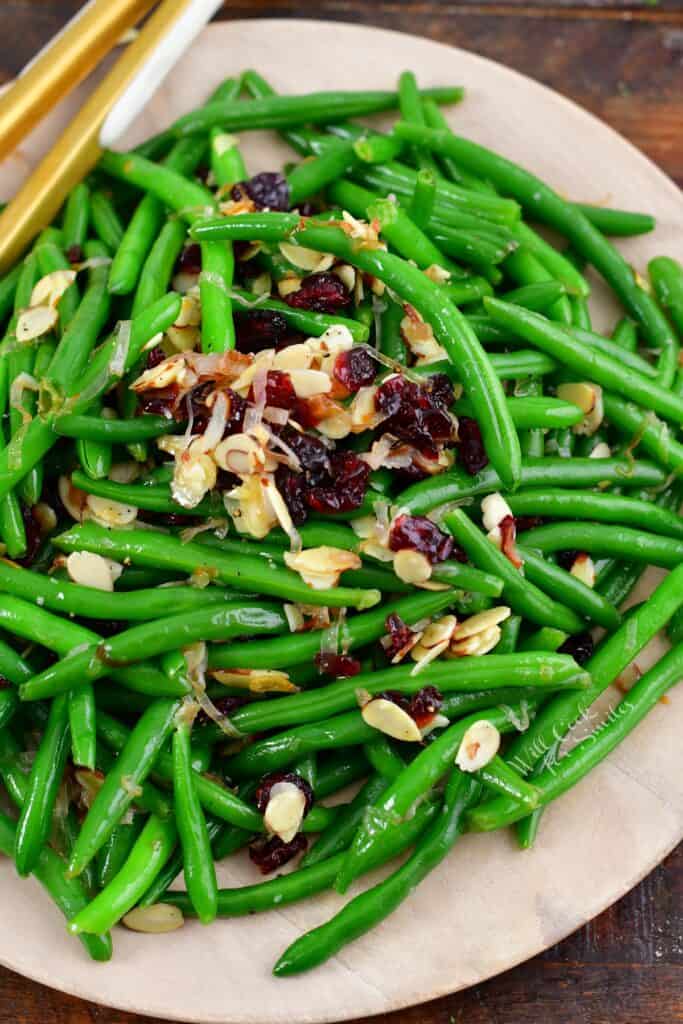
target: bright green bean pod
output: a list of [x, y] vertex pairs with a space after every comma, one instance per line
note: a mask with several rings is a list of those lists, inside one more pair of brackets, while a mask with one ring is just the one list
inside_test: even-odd
[[208, 353], [226, 351], [235, 347], [235, 334], [232, 311], [231, 291], [234, 268], [234, 258], [231, 244], [227, 242], [202, 242], [201, 247], [202, 270], [199, 281], [202, 314], [201, 327], [202, 351]]
[[617, 324], [612, 334], [612, 340], [626, 351], [633, 352], [637, 350], [638, 344], [637, 324], [628, 317], [623, 317]]
[[109, 884], [119, 871], [127, 859], [142, 829], [144, 822], [144, 815], [135, 813], [132, 822], [117, 824], [97, 857], [97, 880], [100, 890]]
[[183, 863], [186, 886], [195, 911], [204, 925], [215, 919], [217, 911], [217, 881], [206, 820], [197, 794], [191, 763], [190, 732], [188, 725], [179, 719], [173, 735], [174, 803], [177, 826], [183, 852]]
[[574, 203], [573, 206], [582, 212], [592, 225], [605, 235], [615, 237], [628, 237], [648, 233], [655, 229], [656, 223], [655, 219], [652, 215], [630, 211], [625, 211], [611, 208], [580, 203]]
[[108, 150], [103, 153], [100, 163], [101, 168], [113, 177], [139, 188], [153, 195], [185, 220], [192, 221], [215, 206], [214, 198], [208, 189], [184, 176], [168, 166], [156, 164], [134, 153], [117, 153]]
[[[39, 276], [45, 276], [53, 272], [61, 270], [72, 270], [71, 265], [63, 250], [63, 239], [60, 233], [51, 227], [42, 232], [36, 242], [33, 252], [37, 258], [39, 270]], [[59, 335], [63, 334], [75, 314], [79, 304], [80, 297], [78, 285], [74, 281], [60, 298], [58, 309], [59, 317]]]
[[86, 183], [81, 182], [72, 189], [65, 204], [62, 225], [63, 246], [68, 257], [81, 254], [77, 251], [82, 251], [87, 237], [90, 218], [90, 189]]
[[650, 532], [683, 539], [683, 520], [674, 512], [639, 498], [607, 492], [573, 490], [556, 488], [546, 488], [537, 490], [521, 491], [505, 497], [514, 516], [540, 516], [546, 518], [578, 519], [633, 526], [645, 524]]
[[[505, 401], [513, 423], [519, 430], [528, 430], [534, 428], [551, 429], [574, 425], [582, 421], [583, 415], [580, 409], [571, 403], [557, 399], [530, 395], [521, 397], [510, 397]], [[466, 399], [459, 399], [452, 408], [456, 415], [472, 416], [473, 412], [472, 404]]]
[[72, 758], [74, 765], [85, 767], [94, 771], [96, 755], [95, 702], [94, 690], [91, 684], [86, 683], [69, 694], [68, 712], [71, 743]]
[[418, 227], [423, 228], [427, 225], [432, 214], [436, 197], [436, 190], [437, 184], [434, 172], [428, 168], [424, 168], [417, 174], [414, 192], [408, 208], [409, 217]]
[[90, 202], [90, 219], [96, 235], [110, 253], [115, 253], [118, 249], [124, 236], [124, 227], [110, 198], [103, 191], [97, 191], [92, 194]]
[[673, 569], [683, 560], [683, 540], [667, 537], [628, 527], [584, 522], [564, 522], [544, 525], [525, 532], [524, 537], [525, 545], [545, 553], [572, 549], [600, 555], [647, 563]]
[[82, 415], [66, 414], [58, 417], [54, 424], [54, 429], [59, 435], [90, 442], [104, 442], [108, 444], [126, 444], [133, 441], [152, 439], [173, 432], [174, 424], [164, 417], [160, 416], [143, 415], [129, 421], [91, 415]]
[[562, 568], [540, 557], [533, 549], [533, 540], [525, 533], [523, 537], [523, 545], [518, 545], [519, 554], [524, 563], [524, 573], [527, 579], [545, 592], [551, 594], [581, 616], [611, 631], [619, 625], [620, 617], [617, 609], [602, 595]]

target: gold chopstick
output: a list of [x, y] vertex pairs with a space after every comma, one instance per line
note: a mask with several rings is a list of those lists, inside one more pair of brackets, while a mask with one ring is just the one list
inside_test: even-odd
[[58, 101], [78, 85], [113, 47], [125, 31], [135, 25], [154, 5], [158, 0], [92, 0], [38, 56], [0, 97], [0, 160], [4, 159]]
[[17, 194], [0, 216], [0, 273], [11, 266], [24, 252], [35, 235], [52, 221], [70, 190], [95, 166], [102, 152], [99, 142], [100, 129], [108, 113], [159, 42], [190, 5], [193, 0], [163, 0], [106, 77], [91, 95], [50, 152], [35, 169]]

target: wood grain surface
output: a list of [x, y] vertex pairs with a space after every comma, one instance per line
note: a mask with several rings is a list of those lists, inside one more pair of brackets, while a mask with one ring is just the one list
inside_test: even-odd
[[[219, 17], [314, 17], [363, 23], [418, 34], [463, 47], [516, 68], [583, 105], [617, 129], [683, 186], [683, 0], [655, 0], [635, 4], [622, 0], [506, 0], [320, 0], [314, 5], [288, 0], [230, 0]], [[672, 1024], [683, 1021], [683, 845], [625, 898], [556, 947], [483, 985], [420, 1007], [372, 1019], [379, 1024]], [[147, 1019], [103, 1008], [51, 991], [0, 968], [0, 1024], [140, 1024]], [[14, 75], [82, 4], [77, 0], [0, 0], [0, 82]]]

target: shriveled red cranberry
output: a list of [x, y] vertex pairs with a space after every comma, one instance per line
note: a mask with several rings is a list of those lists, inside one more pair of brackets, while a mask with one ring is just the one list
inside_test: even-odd
[[272, 406], [285, 409], [293, 409], [297, 403], [297, 398], [290, 375], [285, 372], [277, 370], [271, 370], [267, 372], [266, 381], [266, 404]]
[[328, 449], [320, 439], [309, 433], [302, 432], [286, 426], [280, 435], [284, 443], [295, 453], [299, 461], [306, 480], [309, 485], [320, 483], [328, 479], [331, 471], [330, 457]]
[[361, 662], [349, 655], [320, 652], [315, 657], [314, 661], [320, 673], [326, 675], [339, 679], [352, 677], [360, 673], [361, 669]]
[[280, 341], [288, 334], [288, 324], [282, 315], [276, 311], [252, 309], [248, 311], [236, 311], [234, 318], [236, 337], [236, 347], [238, 351], [246, 353], [255, 353], [265, 349], [276, 348]]
[[311, 786], [302, 776], [295, 772], [280, 771], [269, 773], [261, 779], [256, 790], [255, 797], [256, 806], [261, 814], [265, 813], [273, 787], [277, 784], [285, 782], [296, 786], [305, 796], [304, 816], [309, 812], [313, 803], [313, 792]]
[[541, 516], [516, 516], [515, 518], [516, 532], [518, 533], [544, 525], [545, 521]]
[[397, 613], [390, 613], [385, 620], [386, 635], [380, 640], [387, 657], [391, 661], [411, 649], [417, 635], [403, 620]]
[[0, 690], [10, 689], [12, 685], [8, 679], [4, 676], [0, 674]]
[[371, 385], [376, 377], [376, 366], [375, 361], [367, 350], [362, 347], [354, 347], [338, 355], [335, 361], [333, 369], [333, 376], [350, 392], [355, 393], [363, 387]]
[[436, 458], [438, 445], [446, 443], [453, 438], [453, 422], [442, 399], [444, 393], [440, 385], [435, 393], [427, 384], [423, 385], [410, 381], [400, 375], [388, 379], [378, 389], [375, 401], [379, 410], [388, 416], [382, 423], [382, 430], [412, 444], [426, 454]]
[[487, 465], [489, 460], [485, 450], [479, 425], [475, 419], [462, 415], [458, 420], [458, 439], [457, 446], [458, 460], [468, 474], [476, 475]]
[[29, 507], [22, 505], [21, 511], [26, 537], [26, 551], [23, 557], [15, 559], [19, 564], [27, 567], [31, 565], [36, 557], [40, 549], [42, 541], [42, 536], [39, 522], [33, 511], [33, 507]]
[[422, 516], [411, 516], [404, 514], [397, 517], [392, 525], [389, 536], [389, 546], [392, 551], [407, 549], [415, 550], [425, 555], [432, 564], [446, 560], [451, 556], [454, 546], [453, 539], [442, 531], [436, 524], [426, 517]]
[[438, 373], [430, 375], [426, 383], [431, 396], [434, 402], [446, 409], [450, 408], [454, 401], [454, 395], [453, 386], [448, 376], [442, 373]]
[[199, 274], [201, 271], [201, 250], [199, 244], [195, 243], [185, 246], [176, 263], [176, 272], [191, 274]]
[[306, 521], [308, 514], [308, 508], [305, 498], [305, 492], [306, 486], [303, 474], [297, 473], [284, 466], [280, 466], [276, 471], [275, 478], [276, 485], [287, 507], [293, 522], [297, 526], [301, 525]]
[[565, 549], [567, 550], [558, 551], [556, 555], [557, 562], [561, 567], [567, 571], [571, 571], [575, 561], [583, 553], [576, 549]]
[[290, 307], [325, 313], [333, 313], [351, 303], [351, 294], [340, 279], [334, 274], [327, 272], [320, 272], [309, 275], [302, 280], [300, 289], [286, 295], [285, 300]]
[[583, 665], [592, 657], [594, 650], [594, 643], [590, 633], [584, 632], [570, 637], [558, 648], [558, 652], [567, 654], [572, 656], [579, 665]]
[[290, 843], [284, 843], [278, 836], [273, 836], [268, 839], [257, 839], [249, 845], [249, 857], [259, 868], [262, 874], [268, 874], [276, 870], [306, 850], [307, 846], [306, 836], [299, 832]]
[[442, 707], [443, 699], [441, 694], [436, 687], [429, 685], [424, 687], [413, 696], [410, 702], [409, 713], [419, 727], [423, 728], [429, 724]]
[[235, 185], [231, 191], [231, 197], [237, 201], [242, 198], [244, 192], [250, 198], [259, 209], [267, 209], [277, 211], [287, 211], [289, 207], [289, 186], [285, 177], [280, 172], [262, 172], [249, 179]]
[[68, 261], [73, 264], [82, 262], [84, 258], [83, 248], [77, 244], [69, 246], [66, 253]]
[[330, 457], [329, 483], [321, 483], [310, 488], [305, 495], [309, 508], [321, 513], [340, 513], [353, 511], [361, 505], [365, 496], [371, 467], [353, 452], [345, 451], [336, 451]]
[[146, 362], [146, 368], [151, 369], [163, 362], [166, 357], [162, 347], [159, 344], [148, 350]]

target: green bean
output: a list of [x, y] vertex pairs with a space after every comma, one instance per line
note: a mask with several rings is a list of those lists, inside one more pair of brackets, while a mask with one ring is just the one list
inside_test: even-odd
[[[522, 397], [510, 397], [506, 400], [509, 413], [515, 426], [519, 429], [541, 428], [548, 429], [574, 425], [580, 422], [583, 417], [580, 409], [571, 403], [561, 400], [530, 395]], [[453, 406], [453, 411], [458, 415], [472, 416], [473, 410], [471, 403], [466, 399], [461, 399]]]
[[80, 256], [78, 249], [82, 251], [87, 237], [90, 218], [90, 189], [86, 183], [82, 182], [74, 187], [70, 193], [64, 208], [62, 227], [63, 244], [67, 256], [74, 254]]
[[178, 703], [168, 699], [159, 699], [139, 719], [126, 745], [117, 758], [113, 770], [108, 773], [92, 804], [84, 821], [69, 860], [68, 871], [71, 876], [78, 876], [100, 850], [133, 801], [136, 790], [152, 768], [156, 757], [171, 733]]
[[436, 189], [437, 185], [436, 176], [430, 168], [424, 168], [417, 174], [415, 186], [408, 210], [409, 218], [420, 228], [424, 228], [429, 221], [432, 214], [436, 197]]
[[524, 491], [505, 496], [514, 516], [540, 516], [546, 518], [557, 518], [588, 520], [624, 525], [637, 526], [646, 524], [648, 531], [683, 540], [683, 522], [676, 513], [639, 498], [607, 492], [568, 490], [548, 488], [549, 489]]
[[95, 699], [92, 685], [86, 683], [69, 694], [68, 712], [71, 741], [72, 760], [75, 765], [82, 766], [94, 771], [95, 763], [96, 735], [95, 730]]
[[[341, 852], [308, 867], [249, 886], [218, 890], [218, 917], [232, 917], [274, 909], [309, 897], [331, 887], [345, 855]], [[369, 867], [374, 868], [400, 854], [413, 844], [425, 827], [438, 813], [439, 804], [435, 801], [426, 801], [418, 806], [413, 816], [397, 825], [392, 837], [392, 842], [373, 852]], [[193, 909], [186, 893], [171, 891], [163, 895], [163, 901], [180, 907], [185, 915], [192, 916]]]
[[222, 188], [243, 180], [247, 177], [247, 170], [237, 144], [237, 140], [218, 127], [214, 127], [209, 134], [210, 144], [210, 162], [213, 175], [217, 185]]
[[[391, 690], [412, 695], [427, 685], [435, 686], [444, 693], [480, 690], [484, 686], [493, 688], [515, 686], [543, 689], [585, 688], [589, 679], [567, 655], [548, 656], [529, 653], [525, 655], [514, 654], [500, 655], [493, 653], [485, 659], [472, 656], [457, 659], [457, 673], [449, 661], [428, 664], [417, 674], [411, 674], [414, 665], [399, 665], [333, 682], [321, 688], [250, 704], [235, 711], [231, 716], [231, 724], [242, 733], [249, 734], [283, 726], [324, 723], [325, 719], [353, 708], [357, 705], [357, 692], [362, 689], [373, 695]], [[246, 753], [249, 758], [253, 745]]]
[[596, 583], [596, 589], [609, 601], [616, 606], [620, 606], [627, 598], [644, 572], [646, 567], [641, 563], [628, 562], [614, 562], [602, 579], [598, 579]]
[[209, 495], [190, 510], [174, 501], [170, 487], [166, 485], [122, 484], [106, 479], [93, 479], [79, 470], [74, 470], [71, 476], [73, 485], [85, 492], [143, 509], [161, 513], [171, 513], [188, 516], [204, 515], [209, 518], [221, 511], [220, 504]]
[[[262, 830], [262, 820], [260, 815], [251, 807], [238, 798], [235, 794], [218, 783], [203, 775], [197, 774], [195, 781], [200, 801], [205, 809], [214, 816], [251, 832]], [[99, 710], [97, 716], [98, 734], [103, 741], [114, 750], [119, 751], [126, 745], [131, 734], [129, 730], [110, 716]], [[154, 771], [160, 778], [171, 781], [173, 777], [173, 764], [171, 755], [163, 751], [157, 758]]]
[[[491, 186], [457, 165], [451, 158], [442, 156], [437, 159], [446, 176], [450, 181], [476, 192], [492, 195], [496, 192]], [[428, 98], [422, 101], [422, 107], [426, 124], [431, 128], [436, 128], [450, 131], [447, 120], [438, 105]]]
[[[606, 722], [564, 756], [557, 764], [547, 768], [534, 779], [543, 805], [560, 796], [578, 782], [624, 740], [672, 686], [680, 681], [683, 668], [683, 645], [678, 645], [669, 652], [634, 684]], [[470, 812], [468, 817], [469, 825], [476, 830], [489, 830], [518, 819], [520, 815], [520, 805], [511, 798], [502, 797], [484, 804]]]
[[573, 338], [591, 348], [599, 351], [644, 376], [654, 380], [657, 376], [657, 371], [654, 367], [635, 352], [628, 351], [618, 344], [591, 331], [573, 325], [567, 329]]
[[209, 924], [217, 915], [217, 883], [207, 824], [198, 797], [191, 765], [190, 732], [188, 725], [178, 720], [173, 736], [174, 790], [174, 803], [177, 825], [183, 852], [183, 861], [186, 886], [195, 911], [203, 924]]
[[610, 557], [625, 558], [629, 560], [674, 568], [683, 558], [683, 540], [667, 537], [628, 527], [584, 522], [564, 522], [548, 524], [525, 532], [524, 538], [526, 546], [537, 549], [544, 554], [567, 549], [584, 551]]
[[117, 153], [108, 150], [103, 153], [100, 163], [101, 168], [116, 179], [135, 186], [154, 196], [185, 220], [192, 221], [198, 216], [215, 206], [212, 194], [204, 186], [190, 180], [167, 165], [156, 164], [134, 153]]
[[635, 352], [638, 347], [638, 341], [637, 326], [634, 321], [627, 317], [623, 317], [616, 326], [612, 334], [612, 340], [626, 351]]
[[[179, 845], [138, 903], [137, 907], [149, 907], [159, 902], [164, 896], [171, 885], [183, 870], [183, 857], [182, 846]], [[222, 822], [207, 821], [207, 830], [214, 860], [220, 860], [218, 846], [229, 829], [226, 829]], [[244, 846], [249, 840], [249, 834], [235, 828], [235, 832], [240, 842]]]
[[[63, 240], [61, 234], [54, 229], [49, 228], [42, 232], [35, 244], [34, 253], [37, 259], [40, 276], [45, 276], [55, 271], [73, 269], [63, 250]], [[63, 334], [74, 316], [79, 304], [79, 288], [75, 281], [66, 290], [60, 299], [58, 308], [59, 320], [59, 335]]]
[[454, 282], [444, 286], [447, 294], [451, 301], [457, 306], [466, 305], [478, 302], [485, 295], [489, 295], [493, 293], [493, 289], [489, 283], [485, 278], [477, 276], [472, 277]]
[[[326, 630], [314, 630], [267, 640], [248, 642], [235, 646], [222, 645], [211, 649], [209, 655], [209, 663], [212, 669], [229, 668], [285, 668], [312, 660], [320, 650], [327, 650], [336, 635], [336, 625]], [[390, 599], [374, 610], [348, 618], [345, 624], [344, 639], [345, 649], [351, 651], [377, 640], [384, 634], [386, 617], [393, 612], [406, 620], [409, 624], [440, 613], [452, 603], [452, 593], [447, 592], [415, 594], [399, 599]]]
[[[471, 521], [462, 510], [457, 509], [443, 517], [445, 524], [456, 540], [477, 565], [499, 576], [504, 581], [503, 598], [515, 612], [540, 625], [552, 625], [571, 633], [580, 632], [584, 627], [581, 619], [567, 606], [554, 600], [524, 577], [520, 571], [509, 560]], [[532, 547], [530, 533], [526, 533], [527, 544]]]
[[645, 337], [655, 348], [665, 347], [670, 343], [671, 333], [669, 327], [653, 300], [637, 283], [629, 265], [605, 237], [596, 230], [581, 211], [566, 202], [544, 183], [530, 173], [479, 145], [460, 138], [410, 125], [398, 124], [394, 129], [399, 138], [429, 146], [451, 156], [470, 170], [491, 181], [500, 191], [511, 195], [522, 204], [530, 217], [556, 229], [567, 238], [575, 251], [597, 269], [616, 293], [629, 314], [642, 326]]
[[510, 229], [520, 246], [524, 246], [533, 255], [549, 277], [563, 282], [570, 294], [587, 298], [591, 288], [575, 262], [557, 250], [529, 226], [525, 221], [520, 219]]
[[679, 472], [683, 466], [683, 444], [677, 441], [668, 424], [654, 415], [651, 411], [610, 392], [603, 390], [603, 403], [605, 415], [618, 431], [629, 437], [629, 450], [640, 446], [661, 466]]
[[97, 867], [98, 885], [100, 889], [109, 884], [119, 871], [127, 859], [142, 829], [144, 821], [143, 815], [135, 814], [131, 822], [117, 824], [102, 849], [98, 857]]
[[[172, 127], [177, 136], [205, 133], [217, 124], [227, 132], [266, 128], [275, 129], [318, 122], [326, 123], [395, 108], [398, 98], [396, 93], [379, 91], [351, 92], [334, 91], [311, 93], [304, 95], [272, 96], [267, 98], [241, 101], [230, 100], [206, 105], [178, 119]], [[443, 103], [456, 103], [462, 98], [463, 90], [455, 87], [422, 90], [421, 94]]]
[[[410, 71], [403, 71], [399, 77], [398, 88], [400, 118], [407, 122], [420, 125], [425, 125], [425, 116], [423, 111], [421, 98], [414, 73]], [[430, 153], [417, 146], [409, 146], [408, 150], [412, 158], [408, 162], [415, 163], [419, 169], [436, 173], [436, 164]]]
[[522, 306], [528, 309], [544, 313], [566, 294], [566, 287], [562, 282], [554, 280], [546, 280], [525, 285], [504, 293], [501, 297], [507, 302]]
[[527, 579], [545, 592], [551, 594], [581, 616], [590, 620], [610, 631], [619, 626], [620, 618], [618, 611], [606, 598], [579, 579], [560, 567], [540, 557], [533, 549], [533, 541], [525, 531], [522, 545], [518, 545], [519, 554], [524, 563], [524, 574]]
[[388, 737], [381, 735], [374, 740], [364, 746], [365, 756], [372, 767], [387, 780], [395, 779], [405, 766], [403, 758], [397, 753]]
[[[544, 807], [538, 807], [525, 817], [520, 819], [516, 824], [515, 829], [518, 844], [521, 849], [530, 849], [535, 841], [544, 811]], [[553, 767], [557, 764], [560, 747], [560, 743], [556, 742], [546, 753], [529, 775], [529, 779], [535, 779], [549, 768]]]
[[145, 415], [138, 417], [134, 420], [120, 420], [87, 415], [66, 414], [56, 418], [54, 428], [59, 435], [85, 441], [104, 442], [111, 444], [126, 444], [132, 441], [150, 439], [174, 432], [174, 424], [165, 417]]
[[249, 605], [242, 602], [225, 603], [221, 608], [212, 607], [178, 615], [174, 615], [132, 627], [109, 639], [89, 644], [86, 649], [72, 654], [46, 669], [21, 687], [20, 696], [26, 700], [37, 700], [73, 689], [85, 680], [94, 681], [110, 673], [110, 665], [119, 666], [138, 661], [202, 640], [221, 639], [225, 640], [245, 633], [276, 632], [284, 627], [285, 619], [277, 606], [263, 603]]
[[132, 908], [150, 885], [173, 851], [177, 837], [177, 829], [172, 818], [161, 820], [151, 815], [125, 863], [113, 880], [85, 907], [73, 916], [67, 928], [71, 934], [92, 933], [98, 934], [107, 931]]
[[68, 700], [64, 695], [52, 701], [48, 720], [30, 772], [26, 795], [17, 827], [14, 856], [18, 873], [24, 878], [34, 870], [49, 836], [53, 812], [68, 753], [69, 733]]
[[341, 143], [318, 156], [308, 158], [295, 166], [286, 176], [289, 189], [289, 207], [296, 208], [304, 200], [316, 194], [348, 172], [358, 160], [352, 143]]
[[[536, 286], [550, 283], [555, 280], [551, 274], [527, 245], [521, 245], [507, 257], [504, 268], [507, 274], [522, 287]], [[571, 307], [566, 294], [559, 297], [549, 308], [547, 312], [549, 317], [564, 324], [572, 324]]]
[[603, 642], [585, 666], [593, 681], [589, 689], [579, 694], [557, 696], [550, 701], [524, 735], [516, 740], [507, 752], [507, 758], [513, 766], [524, 773], [530, 771], [536, 762], [557, 739], [562, 737], [653, 637], [664, 626], [683, 603], [683, 567], [679, 566], [670, 573], [653, 592], [649, 600], [632, 611], [619, 628]]
[[[112, 445], [100, 440], [89, 440], [77, 439], [75, 447], [80, 466], [87, 476], [92, 479], [101, 479], [107, 477], [111, 469], [113, 458]], [[93, 411], [97, 412], [97, 405]], [[104, 415], [101, 409], [100, 416]]]
[[573, 206], [582, 212], [592, 225], [605, 235], [615, 237], [629, 237], [651, 232], [656, 226], [655, 218], [651, 215], [647, 214], [579, 203], [574, 203]]
[[239, 288], [234, 288], [230, 294], [235, 304], [234, 311], [238, 318], [243, 309], [246, 314], [252, 306], [254, 309], [278, 312], [293, 329], [301, 331], [309, 336], [318, 337], [331, 327], [343, 326], [348, 330], [355, 342], [366, 342], [370, 336], [368, 327], [356, 320], [291, 307], [281, 300], [269, 297], [256, 296]]
[[336, 878], [335, 887], [339, 892], [345, 892], [351, 882], [364, 872], [374, 848], [390, 837], [397, 824], [415, 803], [426, 794], [452, 766], [467, 729], [475, 722], [487, 720], [502, 732], [509, 732], [514, 730], [509, 709], [491, 709], [462, 719], [447, 729], [418, 755], [389, 786], [375, 803], [358, 831]]
[[678, 334], [679, 339], [683, 338], [683, 269], [678, 261], [668, 257], [658, 257], [650, 261], [648, 269], [657, 300], [659, 304], [669, 316]]
[[683, 639], [683, 613], [680, 608], [672, 617], [667, 628], [667, 634], [672, 645], [680, 644]]
[[[92, 550], [121, 560], [130, 559], [133, 563], [158, 568], [172, 568], [191, 573], [197, 569], [211, 567], [216, 573], [215, 579], [229, 586], [239, 584], [240, 588], [253, 588], [260, 593], [268, 594], [303, 603], [316, 603], [335, 607], [346, 606], [363, 610], [378, 603], [380, 596], [378, 592], [370, 590], [364, 591], [339, 586], [331, 589], [315, 590], [309, 587], [294, 573], [287, 569], [271, 568], [261, 558], [254, 556], [223, 555], [200, 544], [146, 531], [119, 529], [111, 532], [88, 522], [62, 534], [54, 542], [63, 550]], [[271, 629], [275, 623], [271, 616]]]
[[369, 805], [375, 802], [388, 785], [388, 779], [379, 775], [375, 775], [366, 781], [352, 801], [344, 807], [335, 821], [326, 831], [322, 833], [311, 850], [305, 855], [300, 864], [299, 871], [310, 867], [333, 856], [348, 847], [361, 823]]
[[235, 347], [235, 338], [230, 291], [232, 284], [234, 268], [233, 250], [229, 242], [208, 242], [201, 243], [202, 272], [199, 281], [202, 315], [201, 330], [202, 352], [222, 352]]
[[106, 247], [110, 253], [115, 253], [120, 246], [124, 233], [124, 228], [113, 204], [110, 199], [105, 193], [99, 191], [92, 194], [90, 202], [90, 216], [92, 225], [98, 238]]

